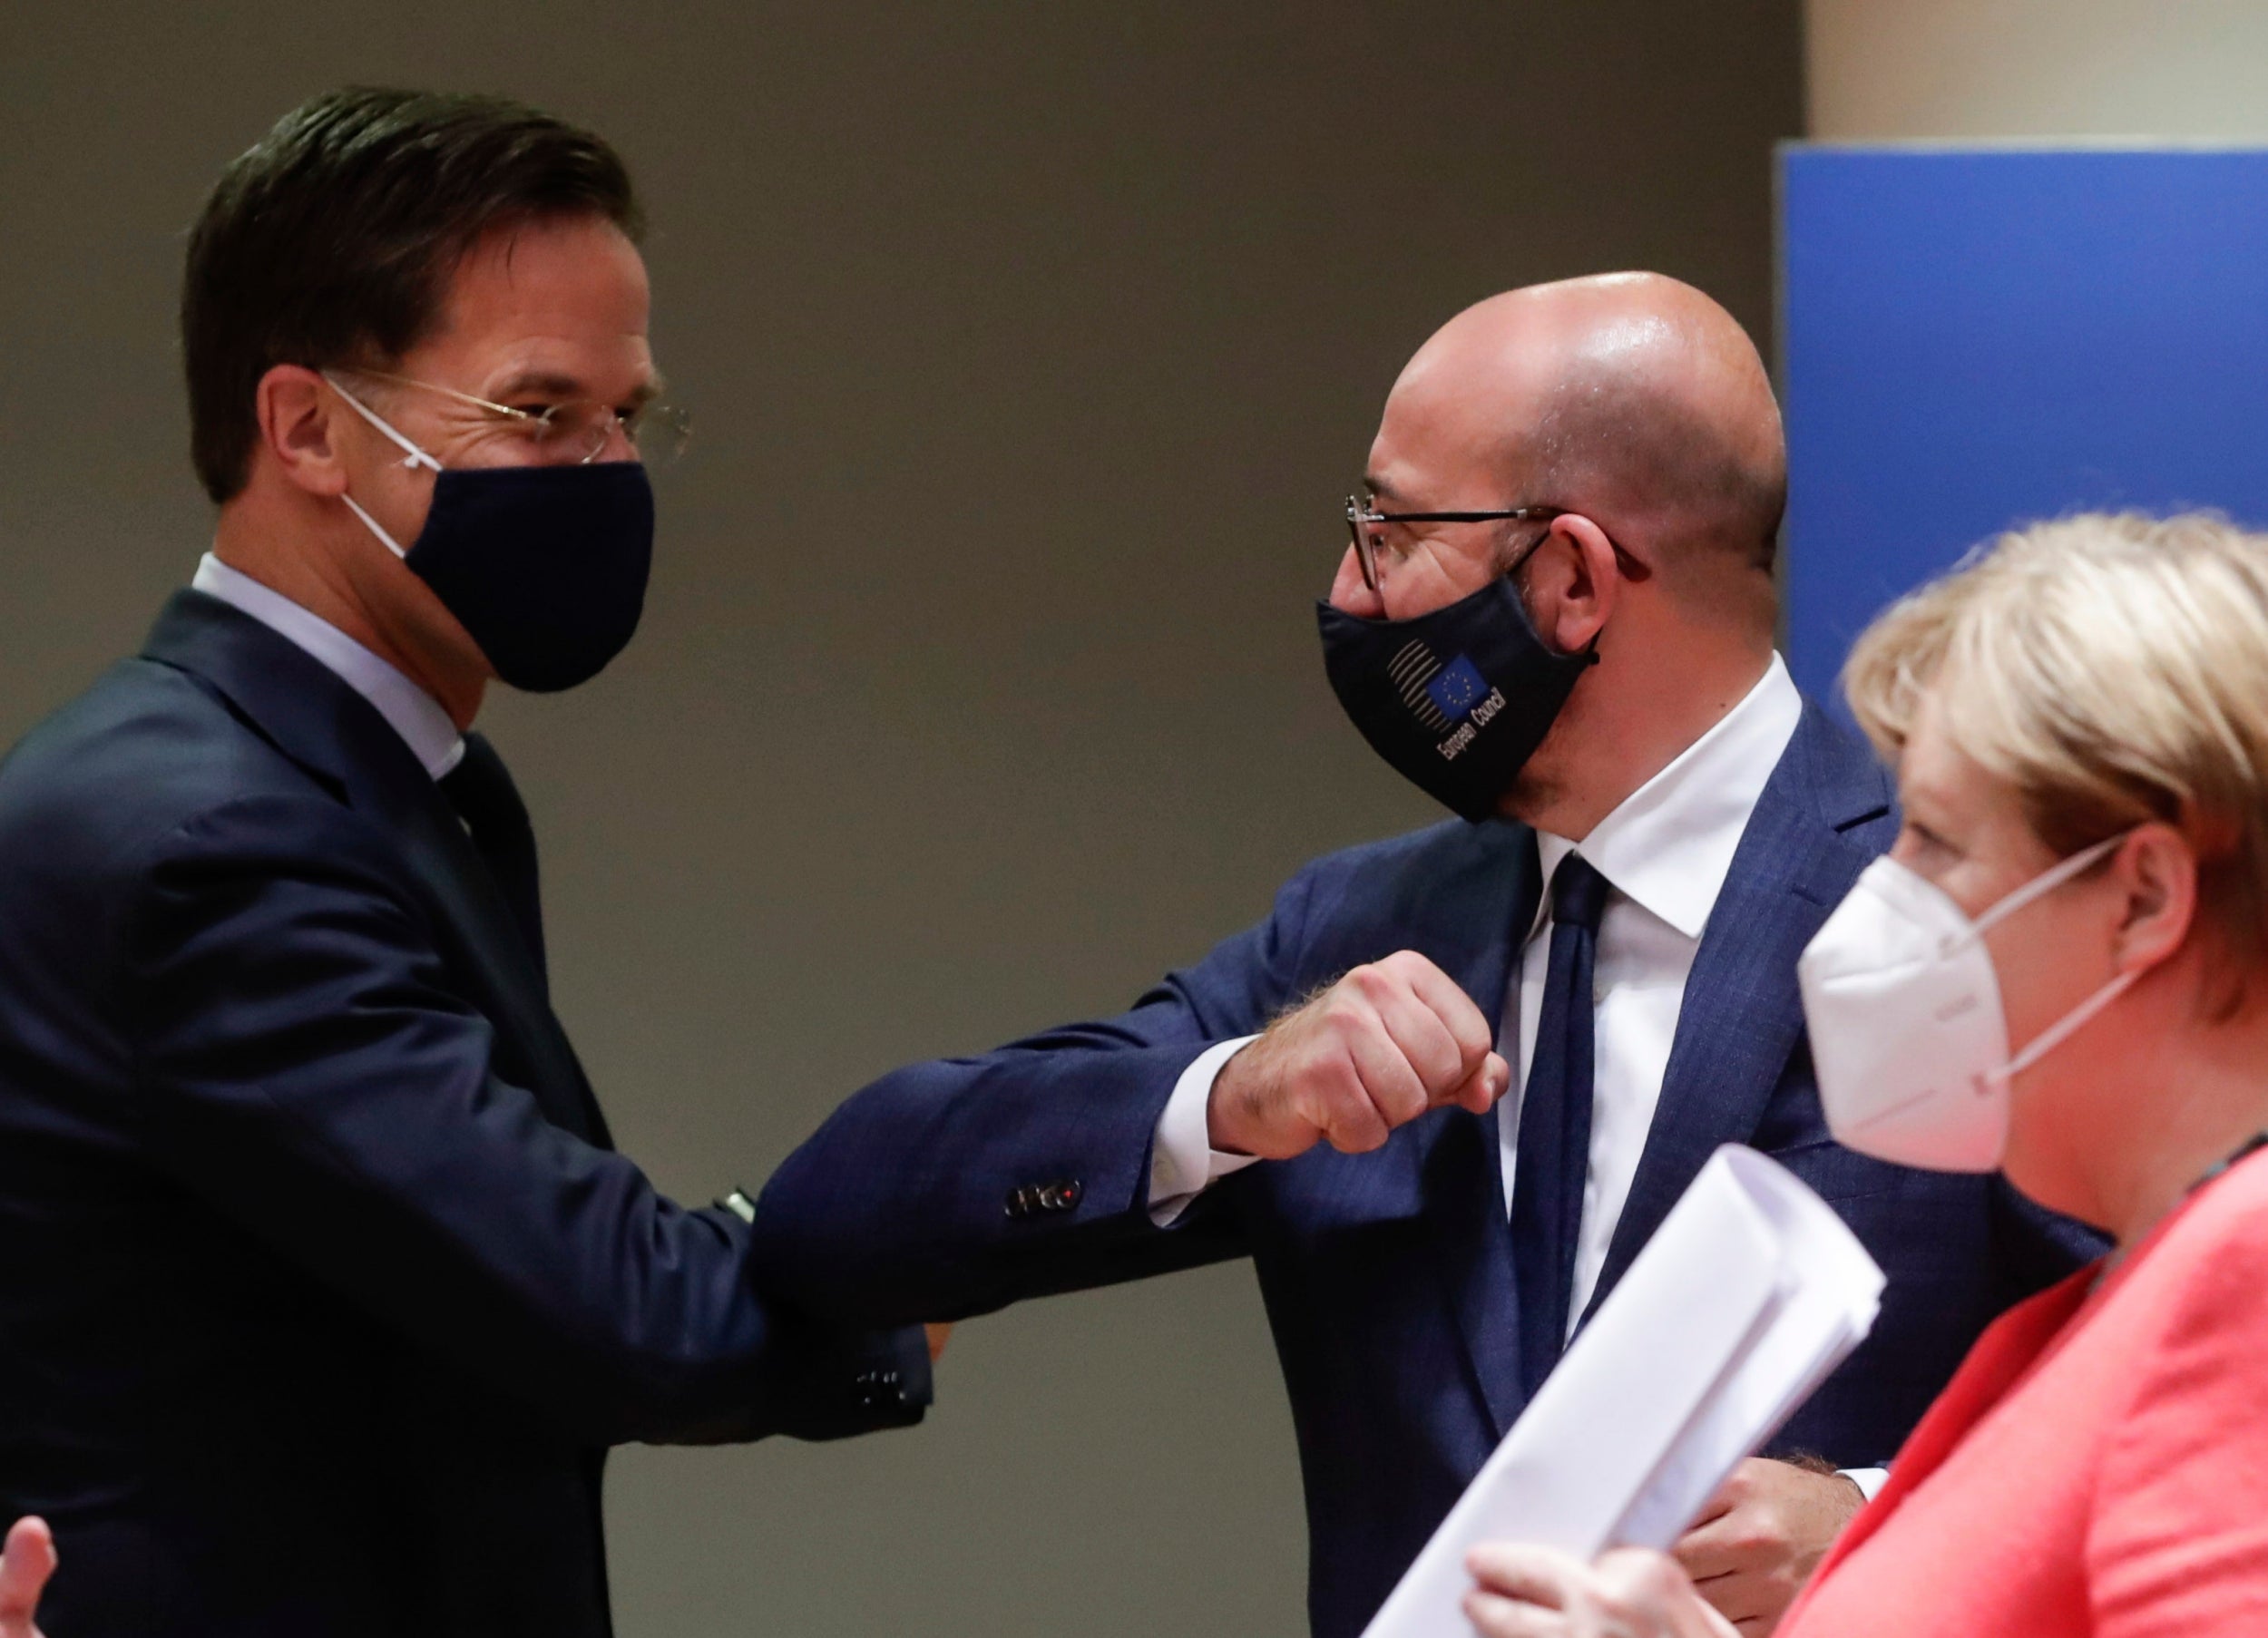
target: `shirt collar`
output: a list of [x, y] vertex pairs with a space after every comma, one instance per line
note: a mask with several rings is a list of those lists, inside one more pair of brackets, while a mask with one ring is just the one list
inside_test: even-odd
[[308, 653], [357, 691], [382, 715], [436, 781], [454, 769], [464, 756], [464, 739], [448, 714], [433, 697], [393, 666], [302, 606], [208, 553], [201, 558], [191, 588], [224, 602], [264, 624]]
[[[1580, 843], [1538, 832], [1542, 880], [1548, 884], [1560, 861], [1577, 851], [1620, 892], [1690, 939], [1698, 940], [1727, 876], [1745, 825], [1800, 722], [1803, 700], [1776, 652], [1765, 675], [1730, 712], [1598, 823]], [[1550, 902], [1547, 891], [1539, 905], [1539, 925]]]

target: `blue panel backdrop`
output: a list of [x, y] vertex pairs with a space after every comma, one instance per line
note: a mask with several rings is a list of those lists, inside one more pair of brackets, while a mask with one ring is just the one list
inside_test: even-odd
[[1790, 662], [1800, 685], [1825, 700], [1853, 637], [1885, 602], [2010, 523], [2080, 509], [2215, 507], [2244, 522], [2268, 524], [2268, 150], [1861, 149], [1790, 145], [1780, 153], [1782, 325], [1792, 483], [1787, 538]]

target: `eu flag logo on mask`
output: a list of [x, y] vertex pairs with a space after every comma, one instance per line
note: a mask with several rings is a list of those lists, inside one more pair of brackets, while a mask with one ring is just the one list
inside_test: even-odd
[[1453, 721], [1461, 718], [1488, 694], [1489, 687], [1471, 660], [1461, 655], [1452, 661], [1425, 685], [1425, 691], [1444, 715]]

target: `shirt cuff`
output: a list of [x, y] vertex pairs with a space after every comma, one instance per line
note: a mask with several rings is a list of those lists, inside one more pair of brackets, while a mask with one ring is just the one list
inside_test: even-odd
[[1153, 1137], [1149, 1207], [1153, 1223], [1161, 1228], [1170, 1226], [1197, 1195], [1213, 1183], [1253, 1163], [1256, 1156], [1219, 1152], [1209, 1146], [1209, 1097], [1217, 1076], [1228, 1060], [1257, 1036], [1248, 1036], [1215, 1044], [1192, 1061], [1180, 1076], [1156, 1127]]
[[1889, 1468], [1878, 1467], [1838, 1470], [1841, 1476], [1848, 1479], [1855, 1485], [1868, 1502], [1872, 1503], [1889, 1477]]

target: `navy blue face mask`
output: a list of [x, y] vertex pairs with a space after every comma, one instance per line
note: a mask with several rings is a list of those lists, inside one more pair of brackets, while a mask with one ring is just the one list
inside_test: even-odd
[[431, 507], [418, 537], [406, 551], [351, 496], [341, 496], [357, 516], [425, 583], [472, 638], [501, 681], [525, 691], [552, 692], [574, 687], [596, 676], [628, 645], [640, 621], [650, 570], [655, 508], [650, 480], [640, 462], [445, 469], [341, 388], [341, 396], [409, 454], [404, 464], [425, 464], [436, 473]]
[[1552, 726], [1583, 671], [1598, 660], [1594, 649], [1562, 655], [1550, 650], [1538, 635], [1509, 572], [1461, 600], [1422, 616], [1400, 621], [1364, 619], [1320, 602], [1317, 614], [1327, 676], [1346, 713], [1379, 756], [1430, 795], [1471, 823], [1489, 818]]

